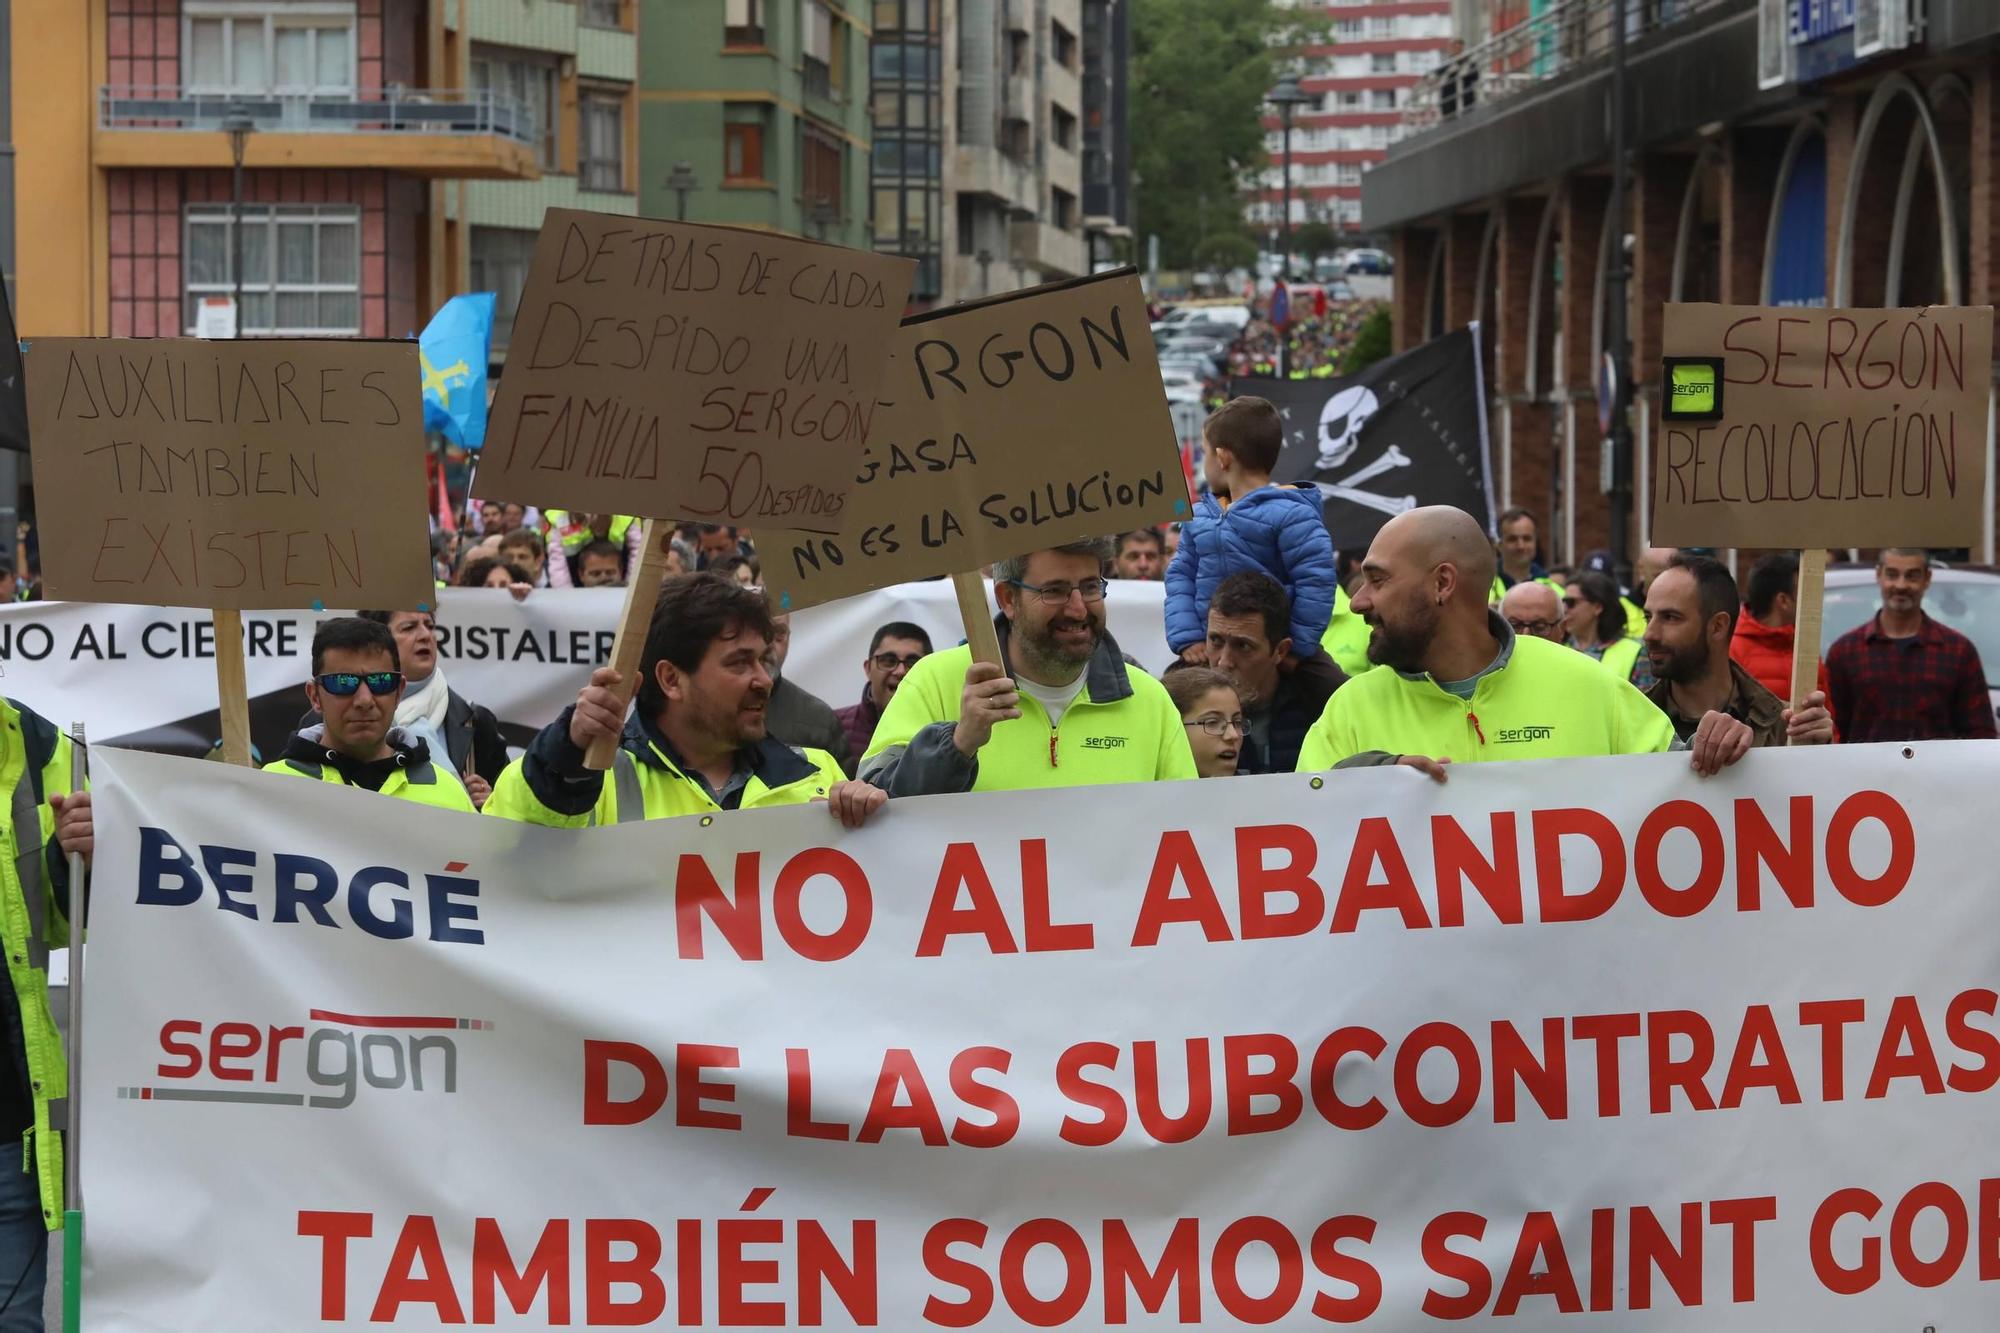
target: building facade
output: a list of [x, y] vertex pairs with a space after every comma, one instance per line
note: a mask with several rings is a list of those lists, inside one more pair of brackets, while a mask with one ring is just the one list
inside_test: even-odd
[[635, 213], [639, 201], [637, 0], [508, 0], [504, 3], [473, 3], [465, 9], [471, 85], [476, 92], [505, 96], [527, 107], [536, 129], [532, 149], [540, 174], [535, 180], [478, 180], [463, 183], [448, 194], [448, 216], [463, 223], [467, 235], [470, 289], [497, 293], [493, 359], [503, 363], [544, 211], [554, 206], [610, 213]]
[[[1455, 8], [1466, 0], [1318, 0], [1330, 26], [1325, 40], [1306, 47], [1298, 62], [1299, 86], [1315, 100], [1294, 111], [1291, 135], [1291, 219], [1294, 225], [1316, 220], [1353, 233], [1362, 227], [1362, 179], [1404, 134], [1407, 110], [1418, 85], [1450, 55], [1457, 44]], [[1271, 160], [1249, 214], [1253, 223], [1276, 224], [1282, 211], [1285, 143], [1282, 121], [1274, 111], [1265, 117], [1266, 145]]]
[[875, 0], [874, 113], [876, 139], [871, 176], [875, 249], [919, 259], [914, 305], [953, 303], [1088, 273], [1092, 237], [1110, 238], [1129, 224], [1129, 165], [1124, 136], [1125, 0]]
[[677, 217], [684, 194], [667, 183], [678, 164], [687, 163], [694, 183], [684, 193], [688, 220], [769, 229], [859, 248], [869, 247], [870, 170], [870, 17], [866, 0], [641, 0], [639, 61], [640, 105], [639, 208], [646, 216]]
[[[17, 232], [15, 308], [22, 335], [178, 336], [193, 333], [205, 299], [234, 297], [238, 225], [242, 254], [240, 330], [248, 335], [401, 337], [422, 326], [434, 306], [466, 284], [468, 254], [464, 222], [451, 212], [449, 196], [466, 179], [525, 181], [541, 174], [533, 148], [538, 131], [530, 109], [516, 99], [472, 87], [461, 4], [443, 0], [15, 0], [10, 65], [18, 198], [35, 199], [36, 223]], [[242, 150], [242, 197], [234, 195], [235, 142]]]
[[[1397, 263], [1395, 334], [1399, 349], [1477, 319], [1490, 357], [1489, 414], [1495, 500], [1539, 513], [1548, 554], [1567, 563], [1610, 545], [1595, 380], [1605, 336], [1609, 265], [1627, 263], [1634, 385], [1633, 545], [1650, 530], [1651, 437], [1658, 412], [1662, 307], [1669, 301], [1855, 306], [1980, 305], [2000, 302], [2000, 6], [1985, 0], [1891, 0], [1846, 6], [1786, 0], [1667, 0], [1628, 7], [1626, 95], [1630, 152], [1624, 217], [1609, 217], [1611, 57], [1608, 5], [1558, 0], [1498, 29], [1429, 76], [1408, 110], [1414, 132], [1365, 178], [1364, 222], [1391, 235]], [[1976, 558], [1995, 560], [1993, 514]]]

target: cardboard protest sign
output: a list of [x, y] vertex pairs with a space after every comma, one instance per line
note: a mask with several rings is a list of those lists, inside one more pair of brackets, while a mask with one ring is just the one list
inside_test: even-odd
[[890, 371], [837, 537], [759, 530], [765, 582], [778, 606], [795, 609], [912, 579], [975, 569], [991, 561], [1062, 542], [1187, 517], [1189, 502], [1139, 283], [1128, 271], [1030, 290], [905, 321], [894, 342]]
[[1975, 543], [1981, 535], [1992, 340], [1992, 308], [1822, 309], [1669, 304], [1665, 311], [1663, 421], [1654, 475], [1654, 542], [1672, 545], [1783, 547], [1873, 547], [1903, 543], [1945, 546]]
[[761, 232], [551, 208], [547, 213], [517, 314], [507, 367], [492, 407], [479, 480], [481, 496], [584, 511], [839, 531], [839, 515], [872, 419], [887, 347], [906, 303], [914, 262]]
[[435, 599], [428, 554], [420, 374], [415, 343], [329, 339], [234, 341], [45, 338], [28, 343], [26, 378], [45, 594], [51, 599], [239, 609], [415, 605]]

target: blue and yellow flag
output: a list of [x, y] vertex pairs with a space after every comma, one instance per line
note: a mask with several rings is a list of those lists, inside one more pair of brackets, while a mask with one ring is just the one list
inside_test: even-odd
[[488, 361], [497, 294], [483, 292], [455, 295], [439, 309], [419, 338], [425, 421], [425, 428], [471, 451], [482, 448], [487, 418]]

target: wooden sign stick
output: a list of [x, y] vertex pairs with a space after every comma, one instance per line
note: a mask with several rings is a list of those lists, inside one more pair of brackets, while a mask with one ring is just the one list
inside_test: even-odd
[[951, 577], [973, 662], [985, 662], [1003, 667], [995, 626], [988, 608], [984, 579], [978, 571], [954, 573]]
[[1802, 550], [1799, 569], [1794, 651], [1789, 706], [1795, 710], [1801, 707], [1806, 696], [1816, 691], [1820, 655], [1827, 552], [1823, 549]]
[[[621, 679], [614, 691], [628, 706], [636, 690], [644, 646], [658, 599], [675, 528], [672, 522], [644, 519], [641, 559], [630, 572], [610, 665], [619, 672]], [[601, 771], [612, 768], [619, 741], [614, 737], [597, 740], [585, 754], [586, 767]]]
[[211, 611], [214, 640], [223, 759], [228, 763], [250, 767], [252, 759], [241, 610], [233, 608], [216, 608]]

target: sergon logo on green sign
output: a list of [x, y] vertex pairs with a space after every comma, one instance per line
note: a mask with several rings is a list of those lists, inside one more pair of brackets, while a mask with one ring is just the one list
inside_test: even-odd
[[1721, 358], [1688, 358], [1670, 357], [1665, 360], [1665, 376], [1668, 392], [1662, 415], [1669, 420], [1717, 420], [1722, 415], [1723, 368]]

